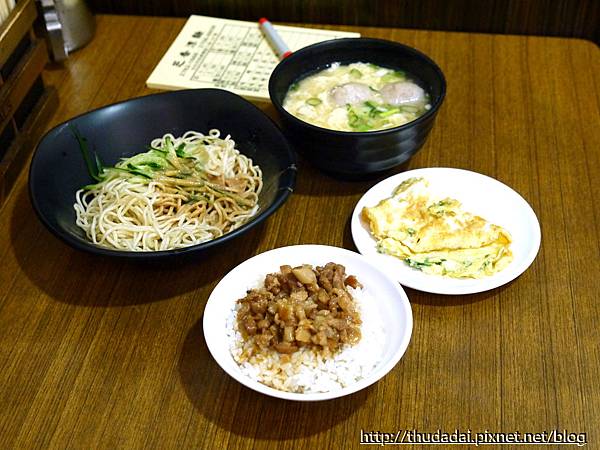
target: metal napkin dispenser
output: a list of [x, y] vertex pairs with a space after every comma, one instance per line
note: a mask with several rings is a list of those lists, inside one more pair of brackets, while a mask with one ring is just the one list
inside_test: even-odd
[[42, 16], [43, 16], [51, 50], [54, 60], [59, 61], [66, 59], [71, 52], [86, 45], [93, 37], [95, 29], [95, 24], [94, 17], [84, 0], [39, 0]]

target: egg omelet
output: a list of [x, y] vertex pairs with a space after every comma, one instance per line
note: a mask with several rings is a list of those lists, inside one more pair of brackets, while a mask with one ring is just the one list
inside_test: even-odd
[[374, 207], [365, 207], [362, 212], [362, 216], [369, 224], [373, 235], [377, 241], [377, 250], [381, 253], [392, 255], [402, 259], [411, 267], [427, 273], [458, 278], [481, 278], [495, 273], [505, 268], [512, 260], [512, 254], [510, 248], [511, 236], [503, 227], [489, 223], [485, 219], [462, 210], [460, 201], [450, 198], [436, 198], [431, 194], [427, 180], [423, 178], [411, 178], [406, 180], [397, 187], [391, 197], [384, 200]]

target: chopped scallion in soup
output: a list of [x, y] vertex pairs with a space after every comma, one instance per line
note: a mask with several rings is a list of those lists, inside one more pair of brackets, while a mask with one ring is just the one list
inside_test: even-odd
[[343, 131], [370, 131], [396, 127], [414, 120], [424, 114], [431, 106], [429, 102], [429, 94], [410, 77], [406, 72], [382, 67], [369, 63], [358, 62], [347, 65], [335, 63], [326, 69], [311, 75], [293, 84], [287, 92], [283, 105], [288, 112], [304, 121], [320, 127]]

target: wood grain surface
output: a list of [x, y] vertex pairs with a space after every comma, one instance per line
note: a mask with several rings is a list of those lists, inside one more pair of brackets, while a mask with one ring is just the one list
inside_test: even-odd
[[265, 15], [273, 21], [299, 22], [315, 24], [329, 24], [427, 29], [436, 30], [579, 37], [589, 39], [600, 45], [600, 3], [596, 0], [445, 0], [346, 0], [342, 2], [335, 0], [288, 0], [284, 2], [273, 0], [153, 0], [141, 2], [134, 0], [88, 0], [94, 11], [107, 14], [125, 14], [187, 17], [191, 14], [195, 14], [254, 21]]
[[[301, 160], [296, 191], [285, 205], [264, 224], [200, 260], [160, 265], [140, 265], [81, 254], [56, 239], [39, 223], [28, 201], [26, 170], [0, 213], [0, 448], [110, 449], [185, 448], [359, 448], [360, 430], [393, 432], [410, 428], [423, 432], [447, 431], [542, 432], [555, 429], [586, 434], [589, 449], [600, 447], [600, 334], [598, 324], [598, 291], [600, 276], [600, 182], [600, 50], [583, 40], [345, 27], [369, 36], [398, 40], [422, 50], [438, 62], [448, 78], [448, 94], [426, 146], [408, 163], [408, 168], [439, 166], [464, 168], [492, 176], [514, 188], [533, 206], [542, 226], [542, 247], [533, 265], [515, 281], [494, 291], [468, 296], [439, 296], [407, 289], [414, 313], [413, 339], [400, 363], [379, 383], [346, 398], [318, 403], [295, 403], [276, 400], [251, 391], [227, 376], [209, 355], [202, 334], [202, 314], [208, 295], [223, 275], [250, 256], [275, 247], [304, 243], [320, 243], [354, 249], [347, 222], [359, 197], [375, 182], [340, 182], [319, 173]], [[49, 126], [96, 107], [152, 92], [144, 87], [145, 80], [182, 26], [184, 19], [116, 16], [98, 16], [98, 32], [89, 46], [73, 54], [63, 66], [50, 66], [44, 74], [45, 82], [57, 88], [61, 103]]]

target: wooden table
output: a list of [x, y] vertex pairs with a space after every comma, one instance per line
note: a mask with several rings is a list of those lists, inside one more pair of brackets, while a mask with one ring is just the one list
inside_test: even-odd
[[[482, 294], [450, 297], [407, 290], [414, 312], [414, 330], [408, 351], [398, 365], [380, 382], [349, 397], [315, 404], [280, 401], [250, 391], [226, 375], [210, 357], [202, 335], [202, 313], [210, 292], [223, 275], [248, 257], [275, 247], [304, 243], [318, 243], [353, 248], [347, 221], [357, 200], [374, 182], [341, 182], [326, 177], [301, 160], [297, 188], [287, 203], [263, 225], [205, 260], [184, 264], [144, 266], [98, 258], [72, 250], [47, 232], [33, 214], [27, 195], [27, 174], [24, 170], [0, 216], [0, 448], [112, 449], [117, 448], [357, 448], [362, 430], [393, 432], [397, 430], [543, 433], [555, 429], [585, 434], [590, 448], [600, 447], [600, 335], [598, 326], [600, 206], [600, 50], [591, 43], [574, 39], [504, 36], [351, 27], [364, 35], [397, 40], [422, 50], [438, 62], [448, 78], [448, 94], [427, 144], [409, 164], [410, 168], [441, 166], [464, 168], [493, 176], [518, 191], [534, 207], [542, 226], [542, 247], [534, 263], [523, 275], [507, 286]], [[50, 66], [44, 80], [58, 89], [61, 104], [50, 126], [95, 107], [149, 93], [143, 83], [184, 23], [183, 19], [99, 16], [97, 35], [90, 45], [72, 55], [64, 66]]]

